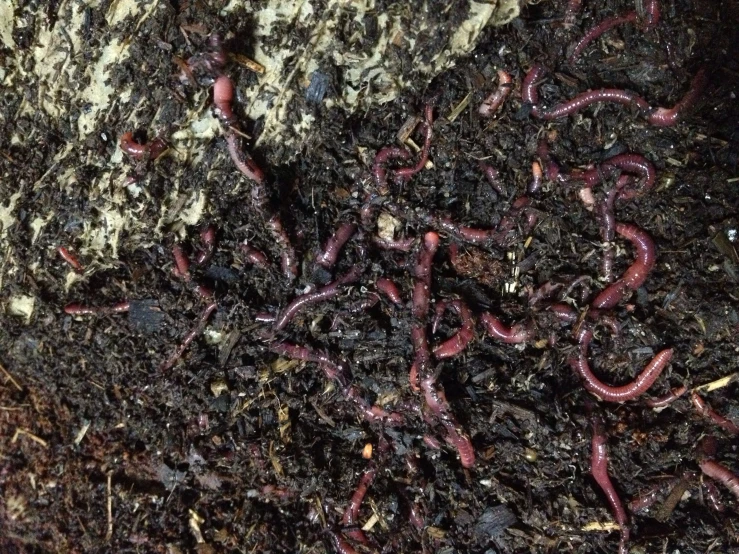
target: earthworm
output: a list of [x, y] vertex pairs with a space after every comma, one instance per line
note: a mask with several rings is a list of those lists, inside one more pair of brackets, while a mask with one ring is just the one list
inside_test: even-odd
[[713, 482], [709, 481], [704, 481], [703, 486], [706, 492], [706, 496], [708, 499], [713, 509], [719, 512], [723, 512], [725, 508], [721, 499], [721, 496], [717, 488]]
[[592, 331], [588, 330], [583, 333], [580, 342], [580, 356], [569, 360], [572, 369], [584, 379], [583, 387], [606, 402], [623, 402], [635, 399], [651, 387], [671, 360], [673, 349], [665, 349], [660, 352], [646, 365], [642, 371], [631, 383], [620, 386], [613, 386], [605, 384], [594, 375], [587, 361], [587, 352], [590, 340], [592, 336]]
[[233, 85], [231, 79], [225, 75], [221, 75], [216, 80], [213, 87], [213, 102], [215, 106], [215, 114], [218, 119], [227, 126], [233, 126], [238, 121], [232, 110], [232, 104], [234, 93]]
[[355, 282], [359, 278], [361, 271], [361, 266], [355, 266], [349, 273], [338, 279], [313, 292], [301, 295], [294, 299], [281, 313], [278, 317], [273, 326], [274, 331], [284, 329], [293, 318], [304, 308], [309, 305], [319, 303], [338, 295], [341, 291], [341, 286]]
[[[582, 173], [578, 178], [583, 180], [586, 186], [591, 187], [610, 177], [619, 170], [636, 174], [642, 177], [643, 181], [640, 192], [645, 192], [652, 188], [656, 178], [656, 174], [654, 166], [643, 156], [639, 154], [628, 153], [615, 156], [606, 160], [597, 166]], [[637, 195], [637, 192], [632, 189], [624, 189], [624, 182], [619, 189], [618, 197], [621, 199], [630, 199]]]
[[414, 276], [414, 286], [412, 300], [412, 315], [415, 321], [411, 331], [411, 339], [415, 354], [415, 358], [409, 378], [413, 388], [419, 379], [426, 403], [436, 417], [445, 427], [451, 443], [457, 450], [464, 468], [474, 465], [474, 451], [469, 438], [460, 430], [447, 402], [442, 388], [437, 388], [426, 332], [426, 320], [428, 313], [431, 279], [431, 266], [439, 244], [439, 235], [434, 232], [426, 232], [413, 272]]
[[184, 253], [181, 246], [176, 245], [172, 247], [172, 252], [175, 262], [175, 267], [172, 272], [177, 276], [187, 281], [190, 281], [189, 267], [190, 263], [187, 257]]
[[510, 327], [505, 326], [498, 318], [489, 312], [483, 312], [480, 316], [480, 320], [488, 333], [493, 337], [505, 343], [514, 344], [523, 343], [531, 339], [533, 335], [531, 330], [526, 324], [515, 324]]
[[416, 503], [411, 503], [409, 509], [409, 521], [416, 529], [421, 530], [425, 527], [425, 523], [424, 519], [422, 515], [420, 506]]
[[389, 279], [385, 278], [379, 278], [376, 282], [376, 289], [383, 294], [392, 302], [397, 305], [403, 305], [403, 302], [400, 291], [395, 283]]
[[722, 483], [739, 499], [739, 477], [724, 466], [712, 460], [704, 459], [699, 464], [701, 469], [704, 474]]
[[415, 166], [404, 168], [400, 168], [394, 171], [396, 180], [406, 180], [424, 168], [428, 160], [432, 136], [433, 122], [433, 106], [430, 104], [426, 104], [424, 111], [425, 120], [424, 124], [424, 144], [418, 161]]
[[124, 313], [129, 311], [130, 307], [129, 302], [125, 301], [108, 307], [98, 307], [86, 306], [76, 303], [69, 304], [64, 308], [64, 312], [70, 315], [90, 315], [97, 314], [104, 315], [116, 313]]
[[364, 497], [376, 474], [376, 470], [372, 468], [365, 471], [361, 478], [358, 486], [351, 499], [349, 504], [345, 510], [343, 515], [342, 524], [346, 526], [352, 526], [357, 524], [359, 510]]
[[162, 139], [157, 137], [150, 142], [145, 144], [141, 144], [135, 141], [132, 132], [126, 132], [121, 136], [119, 144], [122, 151], [131, 157], [137, 160], [154, 160], [159, 157], [162, 153], [168, 149], [167, 143]]
[[672, 389], [666, 395], [656, 398], [649, 398], [645, 400], [645, 404], [649, 407], [654, 408], [663, 408], [669, 405], [682, 396], [688, 390], [686, 386], [684, 385], [677, 388]]
[[611, 309], [619, 303], [628, 289], [635, 290], [642, 286], [655, 263], [656, 251], [654, 243], [647, 233], [634, 225], [619, 223], [616, 226], [616, 232], [634, 244], [637, 251], [635, 262], [629, 267], [621, 278], [598, 294], [592, 303], [592, 307], [599, 309]]
[[[451, 309], [457, 313], [462, 323], [460, 330], [449, 339], [434, 348], [433, 353], [437, 359], [442, 359], [454, 356], [462, 352], [474, 337], [472, 316], [468, 307], [463, 301], [457, 299], [450, 301], [437, 304], [437, 319], [440, 319], [439, 309], [442, 313], [446, 309]], [[435, 333], [436, 321], [435, 319], [434, 328]]]
[[633, 11], [621, 16], [615, 16], [606, 19], [591, 29], [579, 40], [574, 49], [568, 58], [569, 63], [574, 63], [586, 47], [594, 40], [609, 30], [619, 25], [627, 23], [634, 23], [637, 19], [637, 13]]
[[336, 262], [341, 249], [357, 230], [356, 224], [348, 223], [343, 223], [327, 241], [322, 252], [316, 257], [316, 263], [327, 269], [332, 267]]
[[533, 178], [531, 182], [528, 184], [527, 191], [528, 194], [535, 194], [541, 189], [543, 177], [543, 174], [541, 166], [536, 160], [532, 164], [532, 174]]
[[572, 99], [545, 110], [540, 109], [538, 105], [539, 100], [537, 87], [539, 80], [545, 71], [544, 67], [537, 64], [531, 68], [524, 79], [522, 94], [524, 101], [532, 105], [531, 113], [536, 117], [547, 120], [557, 119], [574, 113], [594, 103], [611, 102], [618, 103], [629, 106], [633, 105], [639, 108], [649, 123], [658, 126], [671, 126], [677, 123], [680, 116], [695, 103], [707, 81], [704, 69], [700, 69], [692, 80], [688, 92], [671, 108], [660, 107], [652, 110], [647, 101], [635, 94], [621, 89], [602, 89], [585, 92], [578, 95]]
[[672, 126], [676, 124], [683, 113], [691, 108], [697, 100], [708, 82], [705, 69], [701, 68], [692, 79], [690, 87], [688, 91], [681, 100], [676, 103], [674, 107], [670, 108], [659, 107], [653, 112], [647, 115], [647, 119], [650, 123], [656, 126]]
[[62, 257], [62, 259], [72, 267], [75, 271], [79, 273], [83, 272], [83, 267], [76, 257], [71, 253], [64, 246], [59, 246], [57, 249], [58, 254]]
[[677, 484], [682, 482], [687, 483], [697, 478], [694, 472], [687, 471], [678, 477], [672, 477], [654, 485], [631, 500], [628, 504], [630, 512], [635, 513], [644, 510], [652, 506], [666, 490], [674, 488]]
[[489, 183], [498, 194], [502, 195], [506, 194], [500, 182], [498, 170], [493, 167], [493, 166], [480, 161], [479, 165]]
[[429, 449], [437, 450], [441, 449], [441, 443], [436, 438], [426, 434], [426, 435], [423, 436], [423, 441]]
[[579, 14], [582, 8], [582, 0], [568, 0], [564, 15], [564, 24], [566, 27], [570, 27], [574, 25], [575, 21]]
[[549, 308], [557, 317], [561, 322], [566, 323], [575, 323], [578, 319], [578, 315], [577, 311], [568, 304], [561, 303], [557, 303], [550, 306]]
[[337, 554], [357, 554], [357, 551], [347, 542], [345, 538], [338, 533], [334, 531], [329, 530], [327, 533], [330, 539]]
[[[657, 25], [660, 19], [660, 9], [658, 0], [647, 0], [645, 8], [644, 19], [644, 28], [648, 29]], [[639, 6], [639, 2], [637, 0], [637, 6]]]
[[367, 420], [372, 421], [379, 420], [390, 425], [395, 425], [402, 422], [402, 416], [394, 412], [389, 413], [378, 406], [372, 406], [367, 403], [356, 388], [349, 383], [348, 369], [341, 363], [334, 360], [326, 354], [313, 351], [306, 347], [286, 342], [281, 342], [270, 345], [271, 351], [289, 358], [317, 363], [328, 379], [336, 381], [346, 399], [352, 401]]
[[271, 217], [267, 223], [267, 227], [270, 231], [281, 252], [281, 264], [283, 273], [288, 280], [292, 281], [297, 277], [298, 271], [298, 259], [289, 237], [282, 224], [281, 218], [276, 214]]
[[259, 250], [249, 245], [245, 244], [241, 244], [239, 247], [244, 255], [247, 261], [252, 264], [263, 269], [269, 267], [269, 262], [265, 254]]
[[498, 82], [498, 88], [484, 100], [478, 109], [479, 115], [483, 117], [490, 117], [499, 109], [509, 95], [512, 89], [512, 79], [510, 75], [503, 70], [497, 70]]
[[733, 434], [739, 434], [739, 426], [723, 416], [714, 411], [696, 391], [691, 394], [691, 400], [698, 413], [711, 420], [727, 432]]
[[391, 240], [382, 238], [376, 235], [372, 237], [373, 242], [383, 249], [404, 252], [409, 252], [412, 248], [415, 242], [415, 238], [410, 237], [403, 239]]
[[184, 353], [192, 341], [203, 332], [210, 316], [217, 308], [216, 302], [212, 302], [208, 304], [199, 317], [197, 322], [193, 329], [185, 336], [181, 344], [169, 358], [160, 365], [160, 370], [164, 371], [172, 368], [177, 361]]
[[259, 185], [262, 185], [264, 181], [264, 173], [250, 156], [242, 151], [240, 144], [240, 140], [237, 134], [231, 130], [226, 133], [227, 146], [229, 154], [237, 168], [248, 178], [254, 181]]
[[591, 457], [591, 474], [606, 496], [614, 515], [617, 524], [619, 525], [621, 533], [621, 538], [619, 546], [619, 554], [628, 554], [627, 543], [629, 539], [630, 531], [627, 525], [627, 515], [622, 503], [612, 483], [608, 473], [608, 457], [606, 439], [605, 433], [599, 420], [593, 419], [593, 433], [591, 446], [592, 450]]
[[215, 240], [216, 234], [215, 227], [211, 225], [208, 225], [201, 231], [200, 236], [204, 249], [199, 251], [196, 256], [195, 263], [199, 265], [202, 265], [208, 262], [212, 257], [215, 247]]
[[384, 165], [391, 159], [399, 159], [405, 161], [410, 158], [410, 152], [404, 148], [393, 146], [385, 146], [377, 152], [373, 164], [372, 173], [374, 180], [379, 192], [384, 195], [389, 191], [387, 184], [387, 174]]

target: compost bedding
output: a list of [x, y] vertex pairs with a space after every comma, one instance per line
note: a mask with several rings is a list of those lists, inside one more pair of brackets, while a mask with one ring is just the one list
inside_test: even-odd
[[[591, 441], [596, 428], [606, 436], [609, 475], [627, 509], [630, 552], [731, 552], [738, 548], [737, 499], [727, 487], [702, 475], [699, 464], [710, 458], [739, 472], [736, 435], [692, 406], [691, 389], [729, 376], [718, 388], [698, 392], [718, 414], [737, 422], [737, 277], [739, 110], [739, 11], [736, 3], [677, 0], [662, 3], [660, 23], [645, 31], [641, 22], [615, 27], [589, 45], [575, 64], [566, 62], [572, 47], [597, 22], [641, 7], [626, 0], [586, 2], [571, 26], [564, 23], [564, 4], [546, 1], [523, 7], [520, 17], [503, 27], [485, 29], [476, 50], [430, 82], [414, 81], [396, 101], [351, 114], [324, 104], [340, 87], [341, 72], [328, 72], [323, 88], [295, 101], [316, 120], [297, 152], [277, 142], [259, 145], [260, 123], [243, 117], [242, 85], [260, 77], [232, 59], [190, 82], [181, 70], [212, 52], [214, 34], [228, 54], [250, 55], [249, 22], [202, 3], [174, 2], [130, 36], [137, 53], [114, 70], [116, 83], [132, 83], [140, 98], [138, 118], [158, 121], [162, 141], [181, 126], [185, 110], [211, 111], [211, 100], [192, 106], [194, 94], [210, 90], [208, 79], [222, 73], [236, 85], [233, 106], [243, 148], [264, 171], [266, 204], [252, 201], [255, 184], [236, 169], [227, 152], [226, 127], [187, 156], [123, 156], [120, 178], [98, 192], [87, 189], [127, 131], [141, 144], [155, 138], [114, 111], [79, 150], [74, 188], [55, 186], [55, 157], [75, 140], [72, 122], [17, 114], [42, 96], [33, 86], [3, 91], [1, 148], [3, 205], [18, 191], [3, 253], [0, 400], [0, 543], [4, 552], [615, 552], [620, 534], [606, 496], [591, 475]], [[657, 244], [656, 262], [646, 281], [594, 324], [590, 302], [603, 289], [601, 224], [597, 212], [618, 172], [592, 188], [593, 211], [583, 187], [547, 171], [547, 160], [568, 174], [623, 153], [640, 153], [656, 167], [655, 186], [615, 205], [616, 220], [642, 228]], [[538, 90], [548, 107], [586, 90], [612, 87], [636, 91], [653, 106], [674, 106], [702, 67], [708, 79], [700, 97], [674, 127], [651, 126], [633, 105], [597, 104], [549, 122], [536, 117], [521, 95], [521, 83], [534, 63], [548, 68]], [[409, 370], [420, 358], [410, 332], [422, 327], [435, 347], [461, 328], [456, 312], [447, 309], [431, 334], [436, 304], [461, 298], [477, 320], [485, 311], [528, 332], [524, 344], [496, 341], [476, 321], [464, 351], [421, 368], [449, 403], [440, 416], [411, 385]], [[586, 390], [568, 360], [578, 357], [577, 330], [595, 325], [587, 360], [603, 382], [625, 384], [658, 352], [670, 347], [673, 359], [647, 393], [625, 403], [604, 402]], [[429, 162], [409, 179], [397, 179], [397, 169], [417, 163], [420, 154], [387, 162], [386, 186], [372, 174], [375, 156], [413, 115], [420, 121], [411, 138], [423, 146], [426, 105], [433, 115]], [[137, 231], [119, 236], [116, 249], [87, 250], [83, 240], [105, 194], [117, 194], [136, 207]], [[358, 277], [325, 300], [308, 304], [283, 326], [267, 321], [298, 297], [357, 269]], [[277, 213], [297, 256], [297, 279], [288, 279], [279, 264], [284, 250], [266, 224]], [[316, 263], [318, 254], [342, 222], [357, 226], [332, 267]], [[497, 87], [498, 69], [512, 76], [512, 92], [493, 117], [480, 117], [477, 107]], [[424, 250], [436, 231], [441, 243], [430, 264], [430, 312], [419, 298]], [[168, 194], [174, 187], [206, 198], [198, 222], [176, 217], [185, 197]], [[17, 49], [31, 48], [34, 28], [54, 25], [57, 2], [49, 2], [45, 22], [15, 26]], [[510, 229], [501, 240], [475, 245], [464, 239], [460, 226]], [[631, 241], [615, 236], [614, 275], [621, 275], [637, 256]], [[84, 49], [94, 49], [106, 22], [92, 9]], [[413, 240], [408, 251], [388, 249], [376, 235], [390, 231]], [[683, 385], [691, 390], [660, 411], [645, 403]], [[396, 283], [403, 301], [398, 305], [374, 287], [381, 277]], [[550, 307], [557, 302], [570, 305], [578, 321], [566, 325]], [[129, 311], [85, 313], [68, 305], [106, 308], [124, 301]], [[544, 166], [543, 184], [531, 194], [532, 161]], [[177, 360], [172, 355], [192, 329], [199, 331]], [[368, 485], [362, 504], [349, 505], [361, 481]], [[55, 213], [35, 234], [34, 213]], [[510, 208], [524, 194], [531, 202], [520, 215]], [[476, 460], [459, 458], [468, 435]], [[190, 263], [188, 272], [174, 262], [175, 246]], [[636, 511], [630, 500], [654, 499], [650, 508]], [[158, 204], [167, 203], [173, 216], [162, 224]], [[60, 246], [79, 262], [77, 270], [60, 255]], [[18, 307], [19, 298], [32, 299], [32, 314]], [[498, 179], [487, 180], [482, 164], [497, 169]], [[9, 140], [17, 134], [34, 137], [32, 145]], [[375, 16], [398, 6], [378, 1]], [[449, 115], [467, 96], [469, 103], [454, 119]]]

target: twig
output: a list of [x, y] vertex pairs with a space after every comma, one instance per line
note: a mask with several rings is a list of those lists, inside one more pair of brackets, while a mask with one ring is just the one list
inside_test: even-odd
[[697, 391], [708, 392], [722, 388], [729, 385], [731, 383], [736, 380], [739, 373], [736, 372], [705, 384], [694, 387], [691, 391]]
[[0, 364], [0, 371], [2, 371], [10, 382], [16, 387], [18, 391], [23, 391], [23, 389], [8, 371]]
[[111, 486], [112, 484], [112, 471], [108, 471], [107, 476], [107, 530], [105, 538], [106, 542], [111, 540], [113, 532], [112, 502]]
[[11, 440], [11, 443], [15, 443], [20, 435], [24, 435], [46, 448], [48, 445], [47, 441], [35, 435], [29, 431], [25, 429], [21, 428], [17, 428]]

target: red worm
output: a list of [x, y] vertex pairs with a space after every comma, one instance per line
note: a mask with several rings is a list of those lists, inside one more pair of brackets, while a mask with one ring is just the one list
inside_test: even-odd
[[704, 69], [702, 67], [696, 74], [691, 82], [690, 88], [683, 98], [671, 108], [666, 108], [660, 107], [646, 117], [651, 124], [658, 126], [672, 126], [676, 124], [683, 113], [691, 108], [700, 96], [707, 83], [707, 77]]
[[[457, 313], [462, 323], [461, 329], [453, 336], [441, 344], [434, 348], [433, 353], [437, 359], [442, 359], [455, 356], [464, 350], [469, 343], [474, 337], [473, 325], [471, 312], [465, 303], [460, 300], [452, 300], [452, 301], [440, 303], [437, 307], [437, 315], [440, 306], [442, 313], [448, 307]], [[434, 327], [437, 327], [435, 322]]]
[[422, 148], [421, 156], [415, 166], [395, 170], [396, 179], [402, 180], [406, 180], [423, 169], [428, 161], [432, 136], [433, 122], [433, 106], [430, 104], [426, 104], [424, 111], [425, 118], [424, 127], [424, 144]]
[[632, 23], [637, 20], [637, 16], [636, 12], [629, 12], [622, 16], [618, 16], [607, 18], [587, 32], [577, 43], [573, 51], [568, 58], [569, 63], [574, 63], [586, 47], [594, 40], [609, 30], [617, 26], [627, 23]]
[[346, 540], [341, 534], [334, 531], [327, 531], [329, 537], [337, 554], [357, 554], [357, 552]]
[[704, 474], [722, 483], [739, 499], [739, 477], [724, 466], [712, 460], [705, 459], [699, 463], [701, 469]]
[[733, 434], [739, 434], [739, 426], [723, 416], [714, 411], [696, 391], [691, 394], [691, 400], [698, 413], [711, 420], [727, 432]]
[[687, 386], [684, 385], [672, 390], [664, 396], [657, 398], [649, 398], [645, 400], [645, 404], [649, 407], [654, 408], [663, 408], [669, 405], [682, 396], [687, 390]]
[[271, 217], [267, 223], [267, 227], [270, 231], [275, 241], [278, 245], [281, 251], [282, 271], [286, 278], [291, 281], [297, 277], [298, 273], [298, 259], [289, 237], [283, 226], [279, 215], [276, 214]]
[[316, 257], [316, 263], [327, 269], [333, 267], [337, 260], [341, 249], [357, 230], [356, 224], [348, 223], [343, 223], [327, 241], [323, 251]]
[[160, 365], [160, 370], [164, 371], [172, 368], [177, 361], [184, 353], [194, 339], [203, 332], [210, 316], [217, 308], [217, 305], [214, 301], [208, 304], [199, 317], [196, 325], [184, 338], [181, 344], [169, 358]]
[[714, 510], [722, 513], [725, 509], [718, 490], [712, 481], [704, 481], [703, 486], [706, 492], [706, 496]]
[[603, 89], [585, 92], [566, 102], [557, 105], [552, 108], [544, 110], [538, 106], [538, 81], [546, 70], [540, 65], [535, 65], [529, 71], [524, 80], [522, 94], [525, 101], [533, 106], [531, 112], [536, 117], [547, 120], [557, 119], [574, 113], [594, 103], [611, 102], [638, 107], [645, 116], [648, 122], [656, 126], [671, 126], [676, 124], [682, 113], [690, 108], [698, 98], [707, 81], [704, 69], [699, 70], [694, 78], [688, 91], [682, 99], [671, 108], [660, 107], [652, 110], [647, 101], [635, 94], [621, 89]]
[[497, 193], [504, 196], [505, 192], [499, 178], [499, 174], [498, 170], [491, 165], [486, 164], [481, 161], [479, 165], [485, 176], [490, 184]]
[[86, 306], [76, 303], [67, 304], [64, 309], [65, 313], [72, 315], [91, 315], [95, 314], [104, 315], [116, 313], [124, 313], [129, 311], [130, 307], [129, 302], [122, 302], [109, 307], [98, 307]]
[[384, 249], [405, 252], [409, 252], [412, 248], [415, 242], [415, 238], [410, 238], [391, 240], [384, 239], [378, 236], [374, 236], [373, 241], [380, 247]]
[[475, 462], [475, 458], [474, 449], [470, 439], [460, 428], [450, 409], [449, 405], [445, 397], [443, 389], [436, 387], [435, 378], [432, 374], [421, 382], [421, 388], [424, 393], [424, 397], [427, 405], [431, 411], [443, 425], [447, 432], [447, 442], [456, 448], [458, 452], [462, 466], [466, 468], [472, 467]]
[[359, 279], [362, 268], [356, 265], [349, 273], [321, 288], [316, 291], [299, 296], [292, 301], [282, 312], [276, 320], [273, 326], [274, 330], [280, 330], [286, 327], [291, 320], [303, 309], [307, 306], [324, 301], [338, 295], [341, 291], [341, 286], [352, 283]]
[[568, 0], [567, 5], [564, 16], [564, 24], [566, 27], [570, 27], [574, 25], [576, 19], [580, 13], [582, 6], [582, 0]]
[[512, 89], [512, 78], [508, 73], [502, 70], [498, 70], [498, 88], [486, 98], [480, 106], [478, 110], [479, 115], [483, 117], [490, 117], [499, 109], [509, 95]]
[[598, 309], [609, 309], [615, 307], [622, 299], [628, 289], [635, 290], [642, 286], [655, 263], [656, 253], [655, 245], [647, 233], [634, 225], [618, 223], [616, 227], [616, 232], [623, 237], [632, 242], [637, 251], [635, 262], [630, 266], [621, 278], [601, 292], [592, 303], [592, 307]]
[[215, 106], [215, 112], [217, 117], [227, 126], [233, 126], [237, 121], [231, 106], [233, 100], [234, 92], [232, 81], [227, 76], [221, 75], [215, 81], [213, 89], [213, 102]]
[[[588, 170], [583, 173], [580, 178], [584, 181], [586, 186], [591, 187], [621, 171], [636, 174], [642, 177], [643, 181], [640, 192], [646, 192], [652, 188], [656, 178], [656, 174], [654, 166], [642, 155], [629, 153], [615, 156], [606, 160], [598, 166]], [[623, 188], [623, 182], [617, 197], [623, 199], [630, 199], [637, 195], [636, 190]]]
[[392, 281], [386, 278], [379, 278], [376, 282], [376, 286], [377, 290], [385, 295], [390, 301], [399, 306], [403, 305], [401, 294], [396, 284]]
[[211, 259], [215, 249], [216, 231], [214, 226], [208, 225], [201, 231], [200, 236], [204, 249], [199, 251], [195, 259], [196, 264], [201, 265], [205, 264]]
[[557, 303], [550, 306], [549, 308], [557, 317], [561, 322], [566, 323], [574, 323], [577, 321], [579, 316], [577, 311], [568, 304], [561, 303]]
[[521, 324], [515, 324], [510, 327], [505, 326], [500, 320], [489, 312], [484, 312], [480, 315], [480, 319], [487, 332], [493, 337], [506, 343], [513, 344], [523, 343], [531, 339], [533, 335], [532, 331], [527, 325]]
[[190, 279], [189, 268], [189, 261], [187, 257], [184, 253], [181, 246], [175, 245], [172, 249], [173, 256], [175, 261], [175, 267], [173, 271], [175, 275], [187, 281]]
[[247, 261], [252, 264], [263, 269], [269, 267], [269, 262], [265, 254], [259, 250], [249, 245], [245, 244], [241, 244], [240, 248], [244, 255]]
[[71, 253], [64, 247], [60, 245], [57, 249], [58, 254], [62, 257], [62, 259], [72, 267], [75, 271], [79, 273], [83, 272], [83, 267], [76, 257]]
[[132, 132], [125, 132], [120, 139], [120, 147], [122, 151], [131, 157], [138, 160], [154, 160], [159, 157], [162, 153], [168, 149], [168, 145], [163, 139], [157, 138], [146, 144], [141, 144], [135, 141]]
[[635, 399], [651, 387], [671, 360], [673, 349], [666, 349], [660, 352], [646, 365], [642, 371], [631, 383], [621, 386], [613, 386], [605, 384], [594, 375], [587, 361], [587, 352], [592, 332], [588, 330], [582, 335], [580, 354], [578, 358], [569, 360], [571, 366], [584, 380], [584, 388], [607, 402], [623, 402]]
[[591, 474], [606, 496], [614, 515], [616, 522], [619, 526], [621, 531], [621, 538], [619, 546], [619, 554], [628, 554], [627, 543], [629, 539], [630, 531], [627, 525], [627, 515], [622, 503], [612, 483], [608, 473], [608, 457], [606, 439], [605, 433], [600, 422], [596, 420], [593, 423], [593, 434], [591, 446], [592, 450], [591, 457]]
[[263, 184], [264, 180], [264, 173], [250, 156], [242, 151], [240, 144], [240, 140], [237, 134], [232, 131], [227, 131], [226, 137], [229, 154], [237, 168], [248, 178], [254, 181], [259, 185]]
[[373, 177], [380, 193], [384, 195], [389, 192], [387, 184], [387, 173], [384, 165], [391, 159], [398, 159], [406, 161], [410, 158], [410, 152], [403, 148], [395, 146], [386, 146], [379, 150], [375, 157], [372, 170]]
[[280, 342], [270, 346], [271, 351], [289, 358], [317, 363], [327, 377], [337, 382], [341, 391], [346, 398], [354, 403], [367, 420], [372, 421], [379, 420], [390, 425], [395, 425], [402, 422], [402, 417], [396, 413], [389, 413], [378, 406], [371, 406], [362, 397], [357, 389], [349, 383], [348, 369], [341, 363], [334, 360], [327, 355], [319, 352], [314, 352], [306, 347], [284, 342]]
[[376, 474], [376, 469], [367, 469], [364, 473], [356, 490], [353, 495], [349, 504], [345, 510], [342, 521], [342, 524], [346, 526], [352, 526], [357, 524], [359, 510], [364, 497]]
[[443, 419], [442, 422], [448, 434], [447, 441], [457, 450], [462, 467], [467, 468], [473, 467], [475, 463], [475, 457], [474, 448], [469, 437], [459, 428], [455, 421], [451, 420]]
[[532, 174], [533, 178], [531, 182], [528, 184], [527, 191], [528, 194], [532, 194], [536, 193], [541, 189], [543, 178], [543, 172], [540, 164], [535, 160], [532, 164]]

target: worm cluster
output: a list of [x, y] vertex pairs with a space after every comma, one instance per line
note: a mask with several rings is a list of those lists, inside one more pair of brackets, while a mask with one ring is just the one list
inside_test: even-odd
[[[406, 460], [409, 483], [419, 473], [416, 451], [454, 452], [462, 469], [472, 475], [480, 465], [480, 446], [468, 424], [463, 401], [446, 393], [448, 360], [462, 361], [474, 340], [505, 345], [512, 349], [545, 349], [564, 342], [573, 344], [568, 362], [586, 390], [604, 403], [592, 407], [591, 474], [602, 490], [621, 534], [619, 552], [627, 553], [631, 532], [630, 520], [608, 473], [607, 434], [600, 413], [614, 403], [639, 402], [650, 408], [663, 409], [689, 391], [686, 383], [660, 398], [644, 397], [677, 356], [668, 338], [627, 384], [611, 384], [604, 361], [591, 360], [591, 343], [618, 337], [633, 305], [630, 300], [646, 284], [659, 256], [648, 230], [619, 218], [616, 209], [653, 192], [657, 173], [652, 163], [639, 152], [622, 152], [583, 169], [567, 169], [550, 151], [556, 137], [550, 133], [540, 139], [525, 192], [509, 195], [497, 169], [481, 160], [478, 172], [508, 205], [491, 226], [473, 226], [409, 200], [404, 194], [419, 174], [433, 168], [435, 125], [440, 110], [435, 97], [424, 104], [421, 115], [411, 118], [402, 144], [381, 147], [353, 186], [347, 206], [319, 248], [305, 249], [289, 224], [289, 210], [278, 204], [275, 177], [242, 148], [243, 132], [234, 108], [234, 85], [227, 73], [227, 56], [222, 39], [213, 33], [207, 51], [181, 64], [181, 82], [187, 86], [212, 85], [213, 112], [221, 123], [228, 155], [250, 186], [249, 209], [262, 222], [271, 242], [260, 245], [245, 240], [230, 252], [253, 271], [279, 277], [294, 292], [292, 301], [281, 307], [268, 299], [250, 303], [254, 324], [243, 339], [258, 344], [265, 359], [296, 360], [319, 370], [338, 397], [337, 414], [362, 419], [372, 432], [376, 447], [339, 522], [329, 509], [312, 508], [309, 520], [323, 522], [327, 539], [338, 554], [351, 554], [363, 548], [377, 548], [376, 540], [359, 526], [360, 507], [389, 459], [398, 455]], [[596, 219], [601, 238], [599, 276], [584, 275], [559, 282], [552, 280], [524, 289], [514, 314], [458, 289], [443, 286], [450, 278], [486, 281], [493, 266], [501, 276], [507, 271], [505, 253], [524, 250], [545, 214], [536, 205], [552, 186], [570, 190]], [[546, 71], [543, 65], [533, 64], [518, 87], [511, 68], [497, 70], [498, 86], [476, 110], [481, 118], [493, 118], [512, 94], [522, 99], [522, 111], [535, 120], [560, 120], [599, 103], [620, 103], [651, 126], [674, 126], [687, 114], [706, 85], [706, 72], [700, 68], [680, 99], [671, 108], [657, 107], [631, 91], [607, 88], [586, 92], [549, 108], [538, 92]], [[345, 352], [337, 346], [354, 317], [401, 336], [407, 347], [405, 387], [389, 396], [364, 388]], [[159, 367], [162, 372], [175, 372], [187, 361], [187, 349], [208, 348], [197, 341], [220, 306], [215, 292], [194, 277], [191, 267], [206, 268], [218, 247], [218, 225], [206, 224], [200, 234], [201, 247], [191, 261], [180, 246], [173, 246], [173, 276], [206, 304], [192, 328]], [[575, 43], [567, 62], [574, 65], [594, 40], [616, 26], [631, 25], [648, 32], [660, 25], [658, 0], [650, 0], [634, 11], [602, 21]], [[704, 447], [696, 460], [713, 497], [719, 497], [709, 479], [721, 482], [738, 497], [739, 478], [714, 459], [716, 448]], [[628, 503], [632, 514], [648, 508], [669, 490], [668, 500], [698, 481], [693, 472], [661, 484]], [[140, 144], [129, 131], [120, 138], [120, 148], [135, 161], [146, 164], [162, 155], [168, 147], [164, 137]], [[736, 424], [711, 409], [695, 389], [690, 395], [697, 413], [713, 421], [728, 434], [739, 434]], [[105, 308], [69, 303], [64, 311], [73, 316], [110, 315], [131, 310], [130, 299]], [[408, 495], [403, 516], [419, 533], [434, 523], [425, 519], [422, 499]], [[619, 277], [614, 270], [617, 249], [632, 251], [634, 260]], [[569, 1], [564, 19], [569, 26], [577, 20], [581, 2]], [[78, 272], [83, 265], [62, 246], [58, 254]], [[391, 538], [385, 549], [394, 550]]]

